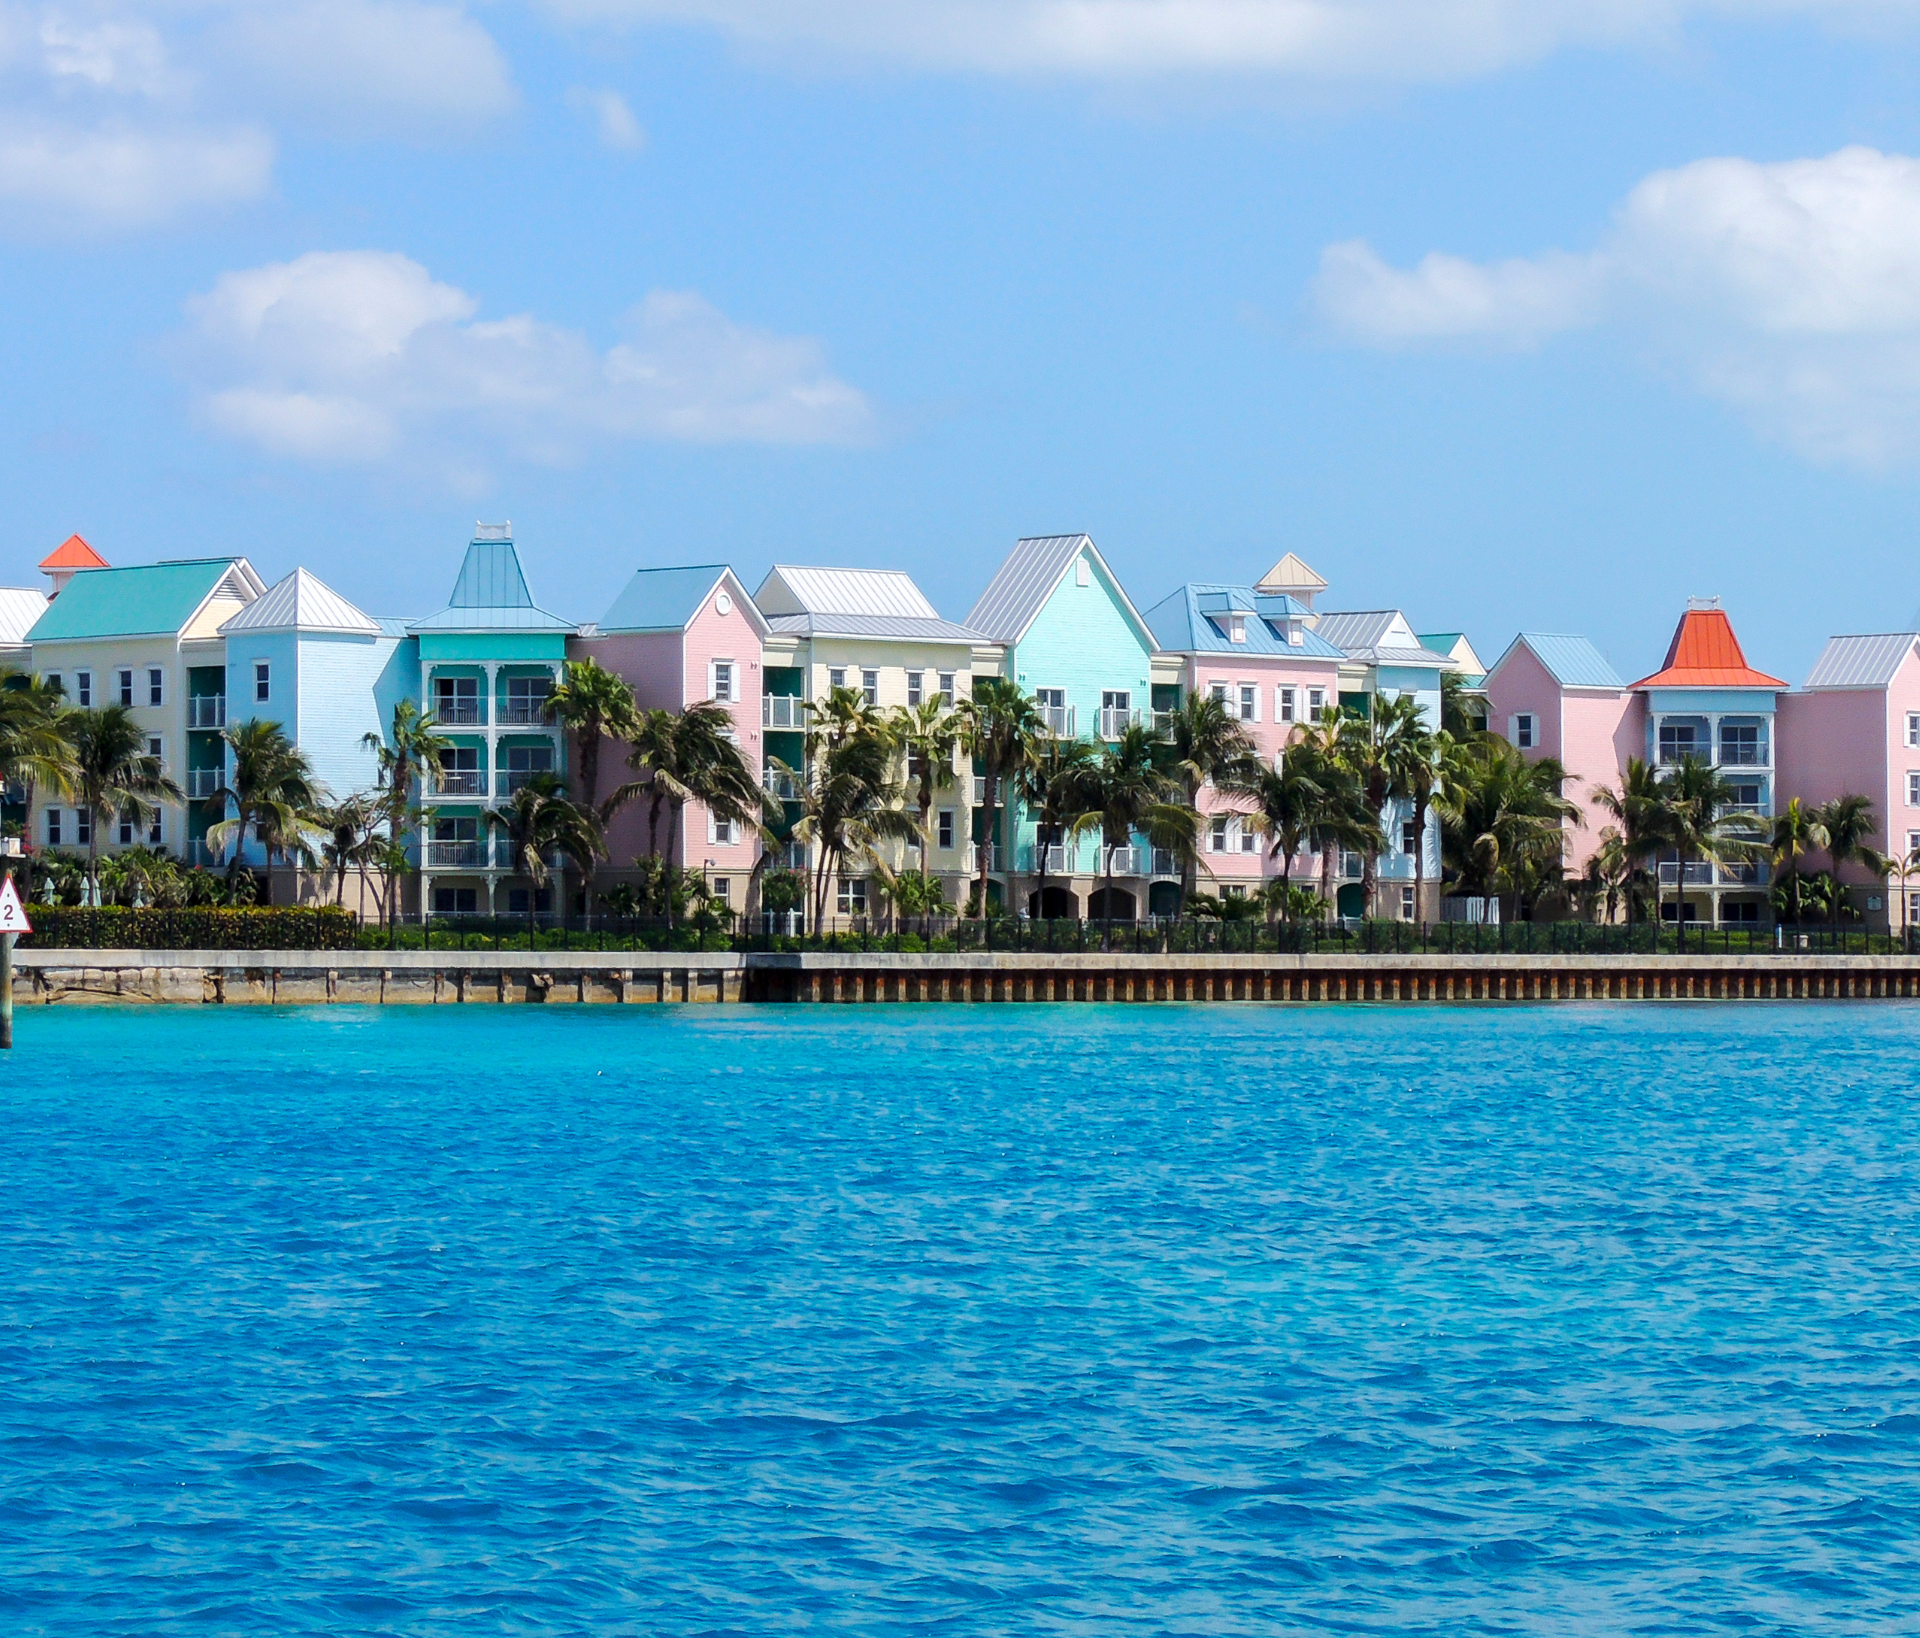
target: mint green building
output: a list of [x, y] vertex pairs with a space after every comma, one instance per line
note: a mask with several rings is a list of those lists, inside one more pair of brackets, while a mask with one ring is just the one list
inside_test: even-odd
[[[1089, 536], [1077, 534], [1020, 539], [966, 619], [966, 626], [1005, 647], [1002, 674], [1037, 699], [1054, 736], [1114, 742], [1128, 724], [1150, 722], [1154, 711], [1175, 708], [1178, 699], [1154, 697], [1154, 635]], [[1034, 822], [1024, 811], [1000, 814], [1000, 835], [990, 838], [977, 834], [982, 812], [976, 808], [976, 845], [993, 845], [992, 868], [1008, 903], [1016, 902], [1031, 915], [1105, 917], [1102, 845], [1096, 837], [1050, 849], [1046, 862], [1048, 881], [1044, 905], [1036, 890], [1021, 894], [1016, 889], [1039, 874]], [[1131, 919], [1145, 913], [1155, 861], [1141, 837], [1113, 850], [1114, 919]], [[1169, 878], [1178, 875], [1170, 860], [1161, 859]]]

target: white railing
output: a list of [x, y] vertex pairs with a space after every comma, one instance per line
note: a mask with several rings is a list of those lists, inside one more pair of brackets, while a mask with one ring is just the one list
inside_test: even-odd
[[484, 868], [487, 864], [487, 843], [482, 840], [462, 840], [452, 841], [430, 840], [427, 844], [427, 863], [430, 868]]
[[222, 769], [188, 769], [186, 777], [185, 793], [189, 800], [205, 800], [211, 798], [222, 782]]
[[1172, 851], [1168, 849], [1154, 848], [1151, 857], [1151, 872], [1154, 877], [1174, 878], [1182, 873]]
[[[1711, 885], [1714, 878], [1714, 867], [1710, 862], [1698, 861], [1688, 861], [1685, 866], [1685, 883], [1691, 885]], [[1658, 864], [1658, 880], [1663, 885], [1674, 885], [1681, 881], [1679, 861], [1664, 861]]]
[[1154, 711], [1152, 715], [1152, 726], [1155, 732], [1161, 734], [1170, 734], [1179, 713], [1172, 711]]
[[548, 725], [545, 715], [546, 702], [544, 698], [531, 702], [511, 699], [502, 707], [498, 718], [500, 725]]
[[1146, 850], [1135, 846], [1108, 848], [1103, 863], [1103, 872], [1115, 876], [1140, 876], [1146, 873]]
[[441, 698], [436, 701], [433, 712], [436, 723], [444, 727], [479, 726], [485, 722], [478, 702]]
[[762, 787], [770, 795], [781, 802], [797, 802], [803, 800], [802, 781], [799, 775], [791, 771], [769, 767], [763, 770]]
[[226, 703], [224, 695], [211, 696], [191, 696], [188, 701], [189, 728], [197, 730], [222, 729], [226, 724]]
[[1124, 708], [1102, 707], [1100, 711], [1100, 739], [1105, 740], [1118, 740], [1127, 728], [1138, 725], [1142, 719], [1140, 711]]
[[1043, 869], [1049, 875], [1070, 873], [1070, 849], [1063, 845], [1052, 845], [1043, 849], [1031, 843], [1026, 850], [1028, 862], [1026, 868], [1037, 873]]
[[806, 701], [796, 697], [762, 695], [762, 726], [785, 729], [803, 729], [806, 725]]
[[1729, 746], [1723, 743], [1719, 763], [1722, 767], [1765, 767], [1769, 765], [1769, 746], [1764, 740], [1754, 746], [1734, 745]]
[[[969, 843], [965, 853], [965, 871], [970, 874], [980, 871], [982, 846], [979, 844]], [[985, 868], [990, 871], [997, 871], [1003, 868], [1002, 850], [997, 843], [985, 846], [986, 860]]]
[[476, 770], [447, 770], [443, 769], [434, 776], [431, 784], [432, 794], [444, 796], [485, 796], [487, 792], [487, 778], [483, 772]]
[[1076, 708], [1072, 706], [1043, 706], [1038, 709], [1046, 731], [1050, 736], [1058, 738], [1076, 738]]
[[516, 769], [499, 771], [496, 778], [497, 797], [502, 800], [510, 798], [514, 793], [528, 784], [531, 779], [540, 774], [549, 774], [555, 771], [550, 768], [536, 769]]

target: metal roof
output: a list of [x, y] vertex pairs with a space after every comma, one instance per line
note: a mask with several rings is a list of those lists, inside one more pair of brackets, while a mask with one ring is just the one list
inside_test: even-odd
[[[718, 584], [732, 573], [724, 563], [637, 570], [597, 624], [598, 635], [619, 632], [682, 631], [688, 626]], [[750, 603], [742, 589], [739, 601]]]
[[1728, 616], [1715, 600], [1691, 602], [1677, 626], [1661, 669], [1631, 685], [1635, 688], [1704, 688], [1785, 689], [1788, 685], [1781, 679], [1749, 667]]
[[1267, 571], [1258, 584], [1261, 589], [1287, 591], [1305, 590], [1313, 594], [1327, 589], [1328, 582], [1294, 553], [1290, 551]]
[[382, 628], [373, 620], [303, 568], [298, 568], [221, 626], [222, 636], [251, 631], [326, 631], [378, 637]]
[[108, 562], [82, 537], [76, 533], [71, 535], [37, 566], [43, 571], [62, 570], [74, 570], [109, 567]]
[[1884, 688], [1890, 684], [1901, 665], [1920, 642], [1920, 634], [1912, 633], [1835, 636], [1828, 640], [1802, 686], [1806, 690]]
[[[538, 608], [531, 598], [511, 538], [475, 538], [469, 544], [449, 607], [411, 624], [410, 629], [417, 632], [487, 632], [496, 631], [573, 632], [576, 624]], [[504, 526], [487, 526], [487, 534]]]
[[221, 558], [78, 571], [28, 632], [27, 639], [34, 643], [111, 637], [178, 634], [216, 591], [227, 585], [238, 600], [249, 603], [264, 590], [245, 559]]
[[[1587, 637], [1577, 635], [1524, 632], [1517, 635], [1509, 650], [1523, 643], [1561, 687], [1575, 688], [1624, 689], [1627, 685], [1612, 666]], [[1495, 669], [1506, 660], [1504, 654]]]
[[36, 588], [0, 588], [0, 645], [15, 646], [26, 643], [28, 632], [48, 607], [48, 598]]
[[1402, 612], [1395, 610], [1329, 612], [1319, 616], [1315, 630], [1325, 640], [1351, 658], [1366, 664], [1429, 668], [1454, 669], [1452, 658], [1423, 647]]
[[1145, 644], [1153, 645], [1152, 631], [1088, 535], [1078, 534], [1023, 538], [1017, 542], [966, 618], [966, 625], [1001, 643], [1015, 644], [1021, 640], [1077, 558], [1086, 555]]
[[939, 619], [938, 613], [907, 574], [902, 571], [774, 565], [753, 598], [763, 616], [825, 614]]
[[[1175, 653], [1247, 653], [1338, 661], [1344, 654], [1302, 622], [1302, 642], [1293, 644], [1256, 607], [1274, 607], [1277, 620], [1283, 607], [1303, 622], [1306, 611], [1295, 599], [1256, 593], [1252, 587], [1229, 587], [1204, 583], [1190, 583], [1179, 588], [1145, 614], [1158, 648]], [[1218, 604], [1223, 620], [1229, 611], [1242, 613], [1245, 642], [1234, 642], [1208, 614]]]
[[976, 644], [994, 641], [971, 627], [933, 617], [801, 613], [768, 616], [767, 622], [771, 632], [778, 635], [913, 640]]

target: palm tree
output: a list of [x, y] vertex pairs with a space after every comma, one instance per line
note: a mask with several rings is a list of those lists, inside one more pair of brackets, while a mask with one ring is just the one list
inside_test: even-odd
[[336, 905], [344, 904], [344, 882], [349, 867], [357, 865], [362, 873], [362, 911], [364, 907], [364, 874], [376, 818], [376, 811], [372, 798], [363, 791], [319, 810], [314, 819], [326, 836], [321, 850], [336, 872]]
[[1384, 833], [1387, 804], [1408, 794], [1415, 765], [1431, 758], [1431, 738], [1418, 705], [1411, 695], [1374, 695], [1367, 714], [1344, 739], [1343, 752], [1362, 789], [1365, 806], [1383, 833], [1381, 844], [1364, 848], [1361, 889], [1363, 917], [1374, 914], [1379, 857], [1388, 841]]
[[182, 790], [162, 772], [160, 759], [147, 753], [147, 736], [127, 707], [112, 705], [99, 708], [69, 710], [58, 719], [72, 746], [72, 766], [67, 776], [74, 798], [89, 820], [87, 877], [90, 902], [98, 900], [98, 843], [100, 827], [107, 816], [131, 818], [142, 825], [151, 822], [161, 801], [182, 802]]
[[982, 779], [982, 836], [977, 865], [977, 891], [981, 916], [989, 914], [989, 875], [997, 833], [1002, 791], [1032, 765], [1048, 735], [1046, 720], [1036, 701], [1009, 679], [975, 678], [972, 699], [958, 703], [954, 714], [960, 719], [961, 744], [972, 756]]
[[1848, 898], [1840, 877], [1842, 868], [1847, 863], [1858, 862], [1870, 867], [1876, 856], [1869, 845], [1879, 829], [1877, 815], [1871, 800], [1863, 795], [1849, 793], [1835, 797], [1815, 810], [1814, 818], [1825, 835], [1823, 846], [1831, 862], [1836, 889], [1833, 899], [1833, 923], [1837, 930], [1840, 909]]
[[678, 777], [676, 739], [679, 720], [671, 710], [654, 708], [641, 712], [632, 736], [627, 766], [647, 777], [622, 784], [601, 803], [598, 814], [604, 826], [622, 807], [644, 795], [648, 798], [648, 858], [658, 857], [658, 827], [665, 803], [690, 801], [692, 793]]
[[1467, 692], [1459, 672], [1443, 672], [1441, 678], [1441, 713], [1440, 730], [1461, 741], [1467, 741], [1487, 731], [1485, 695]]
[[1327, 768], [1313, 744], [1297, 739], [1283, 748], [1275, 767], [1258, 766], [1251, 778], [1241, 775], [1232, 783], [1231, 794], [1251, 800], [1255, 810], [1245, 822], [1272, 838], [1268, 856], [1279, 861], [1280, 903], [1286, 904], [1293, 859], [1311, 844], [1328, 809]]
[[[1644, 908], [1644, 883], [1658, 851], [1672, 843], [1661, 779], [1657, 771], [1641, 758], [1628, 758], [1618, 791], [1609, 787], [1593, 787], [1593, 803], [1616, 822], [1614, 828], [1619, 856], [1619, 876], [1626, 893], [1626, 906], [1630, 923], [1636, 908]], [[1657, 905], [1659, 890], [1655, 882], [1652, 895]]]
[[803, 770], [783, 770], [796, 775], [801, 813], [791, 832], [793, 839], [816, 849], [817, 871], [814, 883], [813, 926], [824, 925], [828, 890], [835, 874], [850, 861], [862, 861], [884, 876], [890, 872], [880, 846], [887, 842], [911, 843], [919, 834], [914, 817], [904, 807], [904, 787], [896, 775], [898, 753], [890, 722], [850, 690], [836, 690], [812, 711]]
[[394, 706], [388, 735], [368, 731], [362, 738], [362, 748], [375, 754], [379, 785], [385, 794], [378, 805], [387, 827], [387, 846], [379, 851], [387, 881], [387, 911], [390, 928], [397, 929], [400, 895], [394, 860], [401, 860], [400, 873], [405, 875], [405, 839], [415, 783], [440, 763], [443, 754], [453, 749], [453, 741], [444, 734], [431, 712], [423, 712], [412, 700], [401, 700]]
[[579, 770], [582, 800], [590, 809], [597, 801], [601, 738], [632, 741], [639, 731], [639, 713], [633, 690], [625, 680], [590, 658], [568, 663], [562, 682], [547, 696], [543, 713], [579, 738]]
[[[1787, 916], [1796, 924], [1801, 920], [1804, 879], [1800, 863], [1808, 853], [1826, 847], [1828, 840], [1827, 832], [1813, 810], [1806, 808], [1800, 798], [1796, 797], [1773, 819], [1768, 847], [1768, 858], [1776, 874], [1776, 891], [1783, 889]], [[1783, 865], [1787, 868], [1784, 877], [1778, 874]]]
[[1090, 790], [1099, 759], [1099, 748], [1085, 739], [1052, 739], [1042, 746], [1035, 760], [1016, 778], [1015, 790], [1018, 799], [1032, 814], [1035, 825], [1035, 856], [1037, 864], [1036, 919], [1045, 919], [1045, 893], [1049, 872], [1048, 853], [1064, 841], [1073, 822], [1086, 812], [1093, 801]]
[[956, 781], [953, 760], [961, 738], [961, 723], [940, 695], [924, 699], [919, 706], [898, 708], [893, 719], [893, 736], [905, 754], [908, 776], [915, 781], [920, 827], [920, 874], [928, 875], [931, 812], [936, 792], [951, 789]]
[[1429, 815], [1436, 800], [1444, 796], [1449, 789], [1461, 742], [1445, 729], [1431, 730], [1422, 723], [1408, 738], [1407, 755], [1403, 770], [1404, 792], [1413, 802], [1415, 889], [1416, 918], [1425, 922], [1428, 912], [1425, 896], [1425, 841]]
[[[72, 798], [75, 772], [74, 747], [64, 719], [67, 708], [63, 693], [39, 677], [0, 667], [0, 789], [13, 784], [21, 787], [27, 812], [32, 812], [36, 786], [43, 783], [62, 796]], [[21, 882], [24, 897], [32, 898], [31, 876]]]
[[1696, 858], [1713, 863], [1749, 860], [1764, 850], [1765, 844], [1757, 817], [1733, 810], [1738, 791], [1717, 768], [1698, 758], [1687, 756], [1667, 770], [1659, 785], [1667, 843], [1677, 852], [1676, 936], [1684, 947], [1685, 868]]
[[502, 807], [486, 810], [485, 821], [505, 835], [512, 867], [532, 883], [527, 898], [529, 949], [533, 948], [536, 916], [535, 891], [548, 883], [550, 861], [557, 854], [589, 876], [597, 860], [607, 857], [600, 827], [592, 811], [569, 801], [560, 777], [547, 770], [531, 774]]
[[1130, 846], [1135, 832], [1144, 834], [1152, 845], [1174, 848], [1194, 845], [1198, 831], [1197, 814], [1180, 801], [1181, 789], [1159, 766], [1160, 737], [1137, 722], [1124, 728], [1118, 741], [1104, 748], [1086, 776], [1085, 794], [1090, 806], [1070, 826], [1074, 835], [1096, 830], [1101, 837], [1105, 930], [1110, 940], [1114, 904], [1113, 857], [1115, 849]]
[[1365, 851], [1378, 833], [1378, 813], [1366, 813], [1364, 792], [1354, 771], [1349, 745], [1357, 730], [1357, 719], [1333, 703], [1325, 706], [1318, 721], [1304, 726], [1296, 742], [1311, 761], [1321, 793], [1321, 810], [1311, 829], [1309, 845], [1321, 858], [1321, 898], [1329, 917], [1336, 913], [1337, 903], [1334, 881], [1336, 855], [1342, 850]]
[[1566, 772], [1554, 758], [1531, 760], [1498, 736], [1485, 736], [1464, 747], [1454, 761], [1451, 781], [1434, 802], [1440, 818], [1443, 859], [1456, 871], [1460, 884], [1480, 896], [1494, 897], [1504, 889], [1519, 894], [1562, 859], [1565, 837], [1564, 822], [1579, 810], [1561, 794]]
[[[1198, 832], [1199, 794], [1210, 782], [1223, 790], [1247, 780], [1259, 764], [1254, 742], [1222, 698], [1211, 693], [1189, 694], [1167, 724], [1166, 739], [1173, 777], [1177, 780], [1186, 805], [1194, 811]], [[1183, 867], [1181, 887], [1182, 907], [1197, 889], [1197, 848]]]
[[217, 852], [234, 843], [227, 874], [232, 881], [243, 866], [244, 841], [249, 831], [262, 843], [270, 871], [276, 858], [288, 856], [311, 861], [327, 836], [319, 815], [325, 792], [314, 779], [308, 757], [289, 740], [280, 723], [250, 719], [229, 725], [223, 734], [231, 766], [226, 782], [207, 799], [207, 812], [221, 817], [207, 829], [207, 845]]

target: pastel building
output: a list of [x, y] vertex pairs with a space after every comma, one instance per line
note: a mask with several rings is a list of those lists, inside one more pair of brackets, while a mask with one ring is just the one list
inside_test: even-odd
[[[31, 646], [27, 640], [27, 633], [45, 610], [48, 600], [44, 594], [34, 588], [0, 588], [0, 678], [9, 672], [23, 675], [31, 670]], [[0, 786], [0, 822], [8, 826], [24, 826], [26, 821], [26, 792], [22, 785]]]
[[[1441, 726], [1441, 676], [1453, 667], [1450, 657], [1425, 648], [1402, 611], [1388, 610], [1320, 613], [1313, 624], [1317, 635], [1344, 656], [1338, 672], [1341, 707], [1369, 717], [1377, 699], [1411, 697], [1432, 729]], [[1424, 834], [1417, 834], [1414, 806], [1408, 799], [1390, 799], [1381, 821], [1390, 846], [1378, 862], [1374, 915], [1386, 919], [1435, 920], [1439, 906], [1440, 860], [1438, 816], [1430, 809]], [[1361, 880], [1363, 860], [1349, 853], [1341, 858], [1336, 910], [1343, 918], [1363, 915]]]
[[1562, 794], [1580, 806], [1580, 817], [1567, 822], [1566, 865], [1569, 875], [1579, 875], [1594, 852], [1608, 821], [1594, 803], [1595, 790], [1616, 787], [1628, 759], [1647, 754], [1647, 694], [1633, 692], [1602, 653], [1584, 636], [1522, 631], [1497, 660], [1485, 680], [1489, 728], [1534, 760], [1555, 757], [1569, 773]]
[[[1150, 722], [1153, 710], [1177, 707], [1177, 666], [1168, 666], [1161, 699], [1154, 699], [1156, 637], [1087, 534], [1073, 534], [1020, 539], [967, 617], [966, 625], [1004, 647], [1001, 673], [1036, 698], [1054, 735], [1112, 743], [1130, 724]], [[1043, 906], [1027, 894], [1029, 913], [1104, 918], [1108, 913], [1101, 846], [1091, 837], [1082, 845], [1055, 848], [1048, 856], [1049, 902]], [[1170, 887], [1179, 875], [1169, 856], [1156, 861], [1142, 836], [1113, 849], [1114, 919], [1133, 919], [1147, 912], [1153, 872], [1161, 866]], [[991, 866], [1003, 895], [1019, 877], [1039, 874], [1034, 820], [1017, 806], [999, 811], [1000, 835], [973, 839], [994, 849]]]
[[566, 774], [564, 735], [545, 713], [546, 699], [561, 678], [574, 624], [538, 607], [531, 597], [507, 524], [479, 526], [468, 547], [448, 607], [405, 628], [416, 642], [423, 702], [452, 744], [428, 779], [425, 799], [432, 812], [421, 865], [426, 906], [435, 914], [550, 912], [562, 905], [559, 867], [546, 888], [518, 879], [505, 842], [493, 836], [485, 815], [490, 806], [504, 805], [534, 773]]
[[[1630, 686], [1646, 700], [1645, 757], [1665, 769], [1691, 757], [1715, 768], [1734, 790], [1730, 810], [1750, 814], [1763, 823], [1776, 811], [1776, 704], [1787, 683], [1748, 665], [1730, 620], [1716, 599], [1691, 599], [1675, 631], [1661, 669]], [[1769, 919], [1765, 864], [1684, 861], [1685, 882], [1680, 884], [1683, 862], [1672, 856], [1658, 861], [1661, 888], [1682, 890], [1663, 901], [1662, 916], [1722, 925], [1753, 925]]]
[[[1778, 777], [1783, 796], [1813, 806], [1850, 793], [1868, 796], [1882, 825], [1871, 845], [1879, 852], [1909, 857], [1920, 850], [1920, 633], [1894, 633], [1830, 637], [1799, 691], [1780, 696], [1778, 714]], [[1877, 922], [1887, 913], [1881, 881], [1850, 862], [1839, 874], [1850, 887], [1855, 905]], [[1910, 889], [1904, 917], [1909, 924], [1920, 922], [1920, 891]]]
[[[834, 688], [853, 689], [879, 708], [916, 707], [937, 696], [951, 703], [971, 696], [974, 678], [998, 673], [1001, 647], [972, 622], [956, 623], [942, 618], [908, 575], [898, 571], [775, 565], [752, 598], [768, 629], [762, 646], [760, 748], [770, 788], [783, 789], [775, 761], [794, 771], [804, 767], [805, 703], [821, 701]], [[967, 873], [970, 841], [966, 781], [958, 779], [935, 797], [929, 867], [932, 872], [960, 879]], [[864, 916], [875, 907], [866, 875], [851, 871], [836, 883], [829, 915]], [[787, 862], [799, 867], [807, 861], [789, 852]], [[948, 897], [965, 898], [958, 881]]]
[[[641, 708], [678, 711], [708, 700], [725, 707], [733, 719], [736, 742], [750, 767], [763, 767], [763, 647], [771, 628], [732, 569], [722, 564], [637, 571], [598, 623], [567, 645], [573, 659], [591, 658], [629, 683]], [[716, 817], [695, 802], [682, 811], [671, 842], [670, 862], [682, 868], [704, 871], [715, 897], [739, 909], [761, 848], [757, 831]], [[621, 808], [608, 827], [609, 874], [616, 876], [648, 852], [646, 800]], [[602, 745], [597, 792], [579, 791], [581, 799], [602, 800], [623, 782], [639, 777], [624, 764], [625, 746]], [[657, 842], [662, 854], [670, 854], [664, 819]]]
[[[1294, 733], [1338, 697], [1343, 654], [1310, 626], [1311, 610], [1291, 594], [1222, 583], [1187, 583], [1148, 610], [1145, 615], [1162, 655], [1175, 661], [1174, 681], [1182, 697], [1210, 695], [1219, 699], [1252, 739], [1263, 761], [1272, 764]], [[1269, 843], [1210, 788], [1201, 792], [1201, 810], [1209, 816], [1202, 845], [1201, 891], [1244, 897], [1280, 868], [1268, 855]], [[1180, 896], [1176, 883], [1155, 881], [1149, 889], [1150, 914], [1177, 914]]]

